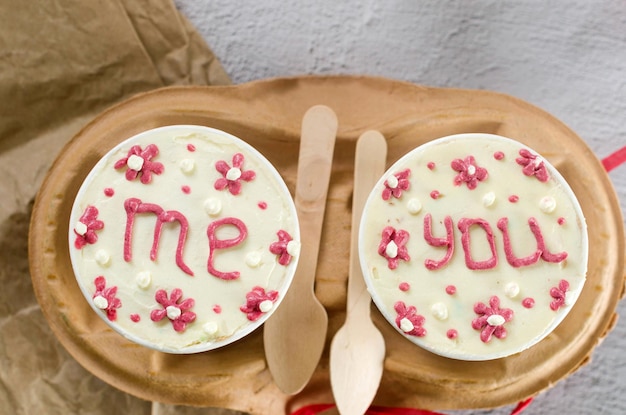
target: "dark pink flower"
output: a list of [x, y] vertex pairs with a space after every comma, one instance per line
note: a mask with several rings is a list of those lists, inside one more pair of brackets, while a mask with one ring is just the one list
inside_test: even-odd
[[488, 306], [481, 302], [476, 303], [474, 307], [474, 312], [479, 316], [472, 321], [472, 327], [476, 330], [481, 330], [480, 339], [486, 343], [490, 341], [493, 335], [499, 339], [504, 339], [507, 334], [504, 324], [512, 320], [513, 316], [513, 310], [506, 308], [500, 308], [500, 299], [496, 296], [492, 296], [489, 301], [489, 306]]
[[410, 182], [408, 179], [412, 170], [406, 169], [398, 173], [391, 175], [384, 183], [385, 188], [383, 189], [382, 196], [383, 200], [389, 200], [392, 196], [396, 198], [401, 198], [402, 192], [408, 190], [410, 186]]
[[266, 293], [265, 289], [256, 285], [251, 291], [246, 294], [246, 304], [240, 307], [241, 312], [245, 312], [249, 321], [257, 321], [264, 313], [266, 313], [272, 309], [274, 304], [278, 298], [278, 291], [270, 291]]
[[548, 181], [549, 175], [546, 167], [544, 162], [538, 155], [532, 154], [529, 150], [525, 149], [521, 149], [518, 154], [522, 157], [516, 158], [516, 162], [521, 166], [523, 166], [523, 170], [524, 175], [529, 176], [535, 176], [539, 181], [544, 182]]
[[289, 264], [293, 256], [289, 251], [290, 243], [293, 239], [290, 234], [283, 230], [279, 230], [277, 233], [279, 240], [271, 244], [269, 250], [274, 254], [279, 256], [278, 263], [285, 266]]
[[106, 287], [106, 279], [102, 276], [98, 276], [94, 281], [96, 291], [92, 297], [93, 302], [96, 307], [106, 312], [107, 318], [111, 321], [115, 321], [117, 317], [117, 309], [121, 307], [122, 304], [120, 299], [116, 298], [117, 288], [116, 286], [112, 287]]
[[426, 335], [426, 330], [422, 327], [425, 321], [425, 318], [417, 313], [416, 307], [412, 306], [407, 307], [405, 303], [401, 301], [395, 302], [394, 309], [397, 314], [395, 321], [398, 328], [400, 328], [404, 333], [418, 337], [422, 337]]
[[87, 244], [93, 244], [97, 241], [98, 237], [95, 231], [100, 230], [104, 227], [104, 223], [100, 220], [97, 219], [99, 212], [95, 206], [88, 206], [83, 214], [79, 219], [79, 223], [75, 226], [74, 231], [76, 237], [74, 245], [78, 249], [82, 249]]
[[454, 179], [454, 184], [458, 186], [465, 182], [467, 186], [471, 191], [477, 187], [479, 181], [483, 181], [488, 177], [488, 173], [485, 168], [477, 166], [474, 157], [470, 155], [463, 160], [461, 159], [456, 159], [451, 162], [452, 169], [458, 172]]
[[223, 190], [227, 188], [232, 195], [238, 195], [241, 191], [241, 180], [250, 181], [254, 179], [256, 174], [251, 170], [243, 171], [244, 156], [240, 153], [236, 153], [232, 159], [232, 167], [225, 161], [221, 160], [215, 163], [215, 167], [218, 172], [222, 174], [223, 177], [216, 179], [214, 186], [216, 190]]
[[378, 253], [388, 261], [388, 266], [391, 270], [397, 268], [400, 260], [409, 261], [410, 259], [406, 245], [409, 238], [409, 233], [404, 230], [397, 230], [390, 226], [388, 226], [383, 229], [378, 249]]
[[158, 147], [153, 144], [149, 144], [144, 150], [138, 145], [133, 145], [128, 152], [127, 156], [117, 161], [113, 167], [116, 169], [127, 167], [125, 175], [127, 180], [131, 181], [140, 176], [141, 183], [146, 184], [152, 180], [152, 173], [159, 175], [164, 171], [164, 166], [159, 162], [155, 162], [151, 160], [159, 153]]
[[187, 324], [193, 322], [196, 318], [196, 314], [189, 310], [194, 306], [195, 302], [192, 298], [188, 298], [182, 301], [183, 291], [177, 288], [176, 288], [172, 290], [169, 299], [166, 291], [162, 289], [157, 291], [155, 295], [155, 300], [163, 307], [160, 309], [153, 310], [150, 315], [151, 320], [155, 322], [161, 321], [163, 318], [167, 317], [171, 322], [175, 331], [182, 332], [185, 330]]
[[566, 304], [566, 295], [569, 288], [569, 283], [565, 280], [561, 280], [558, 285], [558, 287], [552, 287], [550, 290], [550, 295], [554, 300], [550, 303], [550, 307], [553, 311], [557, 311], [560, 308]]

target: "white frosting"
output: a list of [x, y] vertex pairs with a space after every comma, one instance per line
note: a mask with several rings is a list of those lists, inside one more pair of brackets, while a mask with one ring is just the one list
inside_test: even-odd
[[96, 251], [95, 256], [95, 261], [101, 266], [107, 266], [110, 262], [110, 255], [107, 250], [103, 249], [100, 249]]
[[411, 198], [408, 202], [407, 204], [407, 208], [410, 214], [414, 215], [418, 214], [421, 210], [422, 209], [422, 205], [419, 199], [415, 198]]
[[222, 204], [221, 200], [213, 197], [210, 197], [204, 201], [204, 208], [208, 215], [212, 216], [216, 216], [220, 214], [222, 210]]
[[[465, 134], [432, 141], [413, 150], [393, 164], [377, 183], [367, 200], [359, 231], [359, 253], [365, 280], [375, 303], [388, 321], [410, 341], [437, 354], [461, 360], [486, 360], [504, 357], [523, 351], [547, 336], [565, 317], [582, 290], [586, 278], [588, 245], [585, 221], [575, 196], [558, 171], [543, 158], [522, 158], [520, 150], [530, 150], [531, 156], [538, 153], [515, 141], [490, 134]], [[383, 190], [390, 187], [390, 174], [410, 169], [409, 188], [383, 200]], [[547, 254], [567, 253], [567, 259], [554, 262], [533, 254], [538, 251], [538, 243], [532, 229], [540, 230]], [[383, 230], [388, 226], [408, 234], [407, 244], [383, 241]], [[536, 175], [526, 176], [517, 160], [529, 160], [530, 168], [546, 169], [550, 179], [542, 182]], [[567, 280], [569, 287], [563, 300], [551, 297], [551, 289], [558, 288], [561, 280]], [[495, 262], [484, 262], [483, 269], [471, 269], [466, 262], [464, 235], [470, 261], [480, 262], [495, 258]], [[412, 307], [421, 318], [417, 320], [402, 316], [401, 312]], [[490, 228], [493, 237], [495, 256], [491, 250], [488, 234], [479, 220]], [[468, 175], [476, 177], [483, 174], [482, 168], [488, 173], [469, 188]], [[425, 223], [429, 224], [433, 241], [429, 244], [425, 237]], [[510, 250], [504, 250], [504, 231], [509, 232]], [[415, 199], [421, 201], [419, 210], [408, 208]], [[413, 332], [411, 321], [420, 321], [420, 330]], [[456, 159], [455, 166], [463, 165], [465, 177], [451, 165]], [[446, 335], [451, 330], [457, 330], [457, 335], [453, 341]], [[455, 248], [448, 252], [448, 231]], [[410, 284], [411, 290], [403, 292], [401, 281]], [[481, 340], [482, 330], [491, 335], [488, 341]], [[454, 287], [454, 295], [448, 294], [446, 287]], [[446, 197], [431, 198], [434, 191]], [[484, 325], [503, 327], [490, 331]], [[474, 163], [468, 163], [468, 156], [474, 156]]]
[[[144, 132], [116, 146], [91, 171], [78, 192], [70, 217], [69, 243], [72, 265], [80, 288], [99, 316], [114, 329], [130, 340], [154, 349], [171, 353], [196, 353], [224, 346], [245, 336], [261, 325], [278, 306], [291, 282], [299, 256], [293, 255], [288, 265], [279, 264], [280, 255], [270, 252], [270, 245], [279, 241], [278, 232], [282, 229], [294, 239], [288, 248], [290, 254], [299, 250], [299, 228], [294, 204], [289, 191], [276, 170], [259, 152], [240, 139], [218, 130], [197, 126], [168, 126]], [[98, 209], [97, 218], [105, 226], [94, 231], [98, 241], [76, 248], [76, 226], [83, 236], [90, 230], [77, 224], [90, 205]], [[144, 152], [151, 143], [158, 147], [158, 153], [149, 160], [164, 165], [161, 174], [153, 172], [150, 182], [144, 184], [142, 168], [151, 167], [139, 156], [127, 156], [131, 147], [138, 144]], [[153, 210], [127, 214], [125, 201], [139, 199], [144, 206], [162, 208], [165, 215], [154, 259], [151, 255], [158, 219]], [[104, 277], [106, 289], [116, 287], [115, 297], [122, 304], [114, 313], [104, 313], [104, 297], [91, 300], [96, 291], [95, 280], [98, 276]], [[217, 223], [212, 235], [219, 244], [213, 249], [212, 264], [215, 273], [239, 272], [233, 280], [222, 279], [209, 270], [209, 227]], [[277, 292], [274, 302], [262, 298], [257, 304], [248, 304], [247, 295], [254, 292], [258, 298], [258, 287], [266, 293]], [[177, 263], [177, 249], [182, 232], [180, 216], [189, 224], [182, 245], [181, 260], [193, 276]], [[125, 259], [125, 238], [128, 216], [133, 218], [129, 260]], [[243, 223], [247, 232], [243, 242], [224, 248], [219, 245], [237, 238], [242, 231], [231, 223]], [[169, 302], [176, 288], [182, 293], [176, 304], [157, 302], [157, 292], [163, 289]], [[234, 195], [223, 179], [241, 183], [239, 194]], [[190, 320], [190, 311], [196, 318], [186, 322], [182, 331], [174, 330], [174, 321]], [[134, 180], [127, 180], [126, 173], [129, 168], [139, 173]], [[222, 173], [215, 166], [221, 160], [230, 167]], [[236, 167], [232, 157], [239, 152], [244, 160]], [[113, 165], [126, 158], [126, 165], [116, 169]], [[249, 171], [254, 171], [254, 178], [250, 179]], [[116, 314], [115, 322], [107, 318]]]

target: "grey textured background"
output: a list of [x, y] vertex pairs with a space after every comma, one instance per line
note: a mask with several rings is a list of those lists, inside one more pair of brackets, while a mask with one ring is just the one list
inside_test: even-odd
[[[577, 132], [601, 159], [626, 144], [626, 1], [542, 0], [494, 1], [325, 0], [316, 2], [271, 0], [257, 1], [214, 0], [210, 1], [175, 0], [177, 6], [195, 25], [216, 54], [235, 84], [264, 78], [309, 74], [357, 74], [382, 76], [436, 87], [454, 87], [493, 90], [521, 98], [551, 113]], [[626, 401], [622, 398], [626, 392], [626, 318], [621, 318], [615, 328], [593, 354], [591, 363], [539, 396], [523, 414], [626, 414]], [[626, 168], [625, 164], [610, 174], [624, 208], [626, 204]], [[490, 411], [449, 412], [455, 414], [509, 414], [511, 406]], [[617, 312], [626, 315], [626, 303], [622, 301]]]

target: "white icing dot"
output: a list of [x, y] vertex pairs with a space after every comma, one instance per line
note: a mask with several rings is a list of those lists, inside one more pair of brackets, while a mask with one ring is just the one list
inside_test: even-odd
[[483, 204], [485, 207], [489, 207], [493, 205], [495, 202], [496, 197], [494, 192], [489, 192], [485, 194], [482, 199]]
[[233, 181], [239, 179], [241, 176], [241, 171], [239, 168], [233, 167], [231, 168], [230, 168], [226, 174], [226, 179], [229, 180]]
[[266, 313], [272, 309], [274, 304], [273, 303], [271, 300], [263, 300], [259, 305], [259, 310], [262, 312]]
[[401, 319], [400, 324], [400, 328], [403, 332], [407, 333], [412, 331], [415, 328], [413, 324], [409, 319], [405, 317], [406, 318]]
[[261, 261], [261, 253], [257, 251], [252, 251], [247, 254], [245, 258], [245, 262], [249, 267], [254, 268], [260, 265]]
[[215, 216], [219, 214], [220, 213], [222, 208], [222, 204], [220, 200], [215, 198], [209, 198], [205, 200], [204, 205], [205, 210], [209, 216]]
[[297, 241], [292, 240], [288, 242], [286, 247], [287, 253], [293, 257], [297, 257], [298, 256], [300, 252], [301, 244]]
[[448, 310], [445, 304], [439, 302], [432, 305], [431, 310], [433, 316], [439, 320], [446, 320], [448, 317]]
[[75, 226], [74, 231], [75, 229], [76, 233], [82, 236], [84, 236], [88, 230], [87, 225], [82, 222], [78, 221]]
[[487, 323], [491, 326], [498, 326], [503, 325], [506, 321], [504, 317], [500, 315], [496, 314], [492, 315], [487, 318]]
[[394, 189], [398, 186], [399, 182], [396, 176], [392, 175], [387, 179], [386, 183], [389, 188]]
[[398, 254], [398, 248], [397, 244], [393, 241], [390, 241], [387, 246], [385, 250], [386, 255], [390, 258], [396, 258]]
[[540, 209], [545, 213], [549, 213], [553, 212], [556, 208], [556, 202], [554, 198], [550, 196], [545, 196], [547, 197], [544, 197], [540, 200], [539, 205]]
[[414, 215], [419, 213], [422, 209], [422, 205], [419, 199], [415, 198], [413, 198], [408, 201], [407, 206], [409, 213]]
[[469, 165], [467, 169], [467, 173], [470, 175], [474, 175], [476, 172], [476, 167], [473, 165]]
[[574, 304], [574, 294], [568, 291], [565, 294], [564, 304], [567, 306], [570, 306]]
[[144, 163], [144, 159], [141, 157], [136, 155], [132, 155], [128, 158], [127, 162], [127, 166], [131, 169], [136, 171], [140, 171], [142, 168]]
[[514, 282], [510, 282], [505, 286], [504, 290], [506, 295], [510, 298], [514, 298], [519, 294], [520, 290], [520, 288], [518, 284]]
[[217, 333], [218, 329], [218, 327], [217, 323], [216, 323], [212, 321], [205, 323], [202, 327], [204, 332], [209, 335], [213, 335]]
[[178, 318], [179, 318], [182, 313], [180, 309], [180, 308], [171, 305], [166, 307], [166, 310], [167, 316], [170, 320], [174, 320]]
[[107, 308], [108, 307], [108, 303], [107, 299], [100, 295], [99, 295], [95, 297], [94, 296], [93, 301], [94, 305], [98, 308], [103, 310]]
[[110, 260], [110, 255], [107, 251], [103, 249], [99, 249], [95, 254], [95, 261], [101, 266], [105, 266], [109, 264]]
[[193, 159], [183, 159], [182, 161], [181, 159], [179, 166], [182, 172], [186, 174], [187, 174], [191, 173], [194, 169], [195, 167], [195, 163]]
[[136, 283], [140, 288], [144, 289], [148, 288], [151, 283], [151, 281], [152, 277], [150, 272], [148, 271], [141, 271], [136, 275], [135, 279]]

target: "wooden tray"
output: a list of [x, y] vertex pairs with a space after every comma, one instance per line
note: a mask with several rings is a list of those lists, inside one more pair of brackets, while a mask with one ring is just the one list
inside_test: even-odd
[[[586, 363], [593, 349], [616, 323], [615, 309], [624, 289], [624, 230], [618, 200], [602, 165], [583, 141], [559, 121], [538, 108], [508, 96], [484, 91], [428, 88], [379, 78], [359, 77], [304, 77], [270, 80], [229, 87], [177, 87], [162, 89], [131, 98], [101, 114], [68, 143], [53, 165], [36, 199], [30, 231], [30, 263], [34, 289], [45, 315], [57, 337], [77, 361], [105, 382], [140, 398], [174, 404], [218, 406], [260, 414], [278, 414], [311, 403], [332, 402], [328, 369], [328, 344], [344, 319], [350, 226], [353, 161], [356, 138], [367, 129], [379, 129], [389, 141], [388, 166], [414, 147], [437, 137], [466, 132], [496, 133], [518, 140], [537, 150], [561, 171], [579, 199], [589, 226], [590, 250], [588, 279], [581, 297], [564, 322], [553, 333], [533, 348], [512, 357], [486, 362], [461, 362], [440, 357], [418, 348], [400, 336], [373, 307], [373, 317], [386, 338], [387, 351], [382, 382], [374, 404], [429, 409], [460, 409], [493, 407], [512, 403], [540, 392]], [[276, 166], [293, 194], [301, 119], [305, 111], [314, 104], [327, 104], [338, 113], [339, 127], [315, 291], [330, 315], [326, 350], [310, 384], [298, 396], [284, 396], [273, 383], [265, 362], [261, 329], [228, 347], [194, 355], [166, 355], [130, 343], [112, 330], [94, 314], [80, 292], [70, 266], [67, 243], [68, 216], [75, 195], [86, 174], [99, 158], [117, 143], [145, 129], [171, 124], [201, 124], [224, 130], [250, 142]]]

